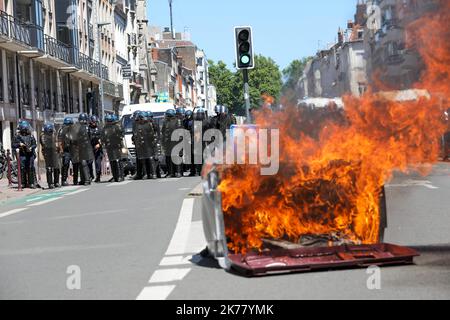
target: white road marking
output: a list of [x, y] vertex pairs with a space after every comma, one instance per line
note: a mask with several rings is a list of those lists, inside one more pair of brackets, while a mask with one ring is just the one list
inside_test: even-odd
[[185, 253], [186, 242], [187, 243], [192, 222], [193, 209], [194, 203], [194, 199], [185, 199], [182, 206], [176, 228], [175, 230], [169, 246], [166, 252], [166, 255], [179, 255]]
[[90, 190], [88, 189], [82, 189], [69, 193], [65, 194], [65, 196], [68, 196], [77, 194]]
[[28, 208], [21, 208], [19, 209], [15, 209], [5, 212], [1, 214], [0, 213], [0, 218], [1, 218], [15, 214], [23, 211], [27, 209]]
[[192, 222], [191, 225], [188, 240], [187, 240], [184, 252], [185, 254], [194, 253], [194, 254], [198, 253], [204, 249], [207, 245], [207, 242], [204, 235], [203, 229], [203, 225], [202, 221], [195, 221], [197, 222]]
[[187, 265], [191, 265], [191, 262], [192, 256], [172, 256], [170, 257], [164, 257], [160, 263], [160, 266], [170, 266]]
[[134, 181], [123, 181], [125, 182], [116, 183], [112, 183], [106, 186], [109, 187], [118, 187], [126, 185], [133, 182]]
[[183, 178], [166, 178], [157, 180], [159, 183], [176, 182], [179, 181]]
[[143, 289], [137, 298], [137, 300], [163, 300], [167, 299], [167, 298], [175, 288], [175, 285], [168, 285], [166, 286], [159, 286], [147, 287]]
[[29, 202], [33, 202], [41, 199], [44, 197], [40, 196], [42, 197], [38, 197], [27, 199], [26, 202], [28, 203]]
[[64, 187], [63, 186], [62, 191], [73, 191], [77, 190], [81, 188], [80, 186], [70, 186], [66, 187]]
[[29, 206], [27, 207], [38, 206], [52, 202], [62, 199], [62, 197], [58, 197], [56, 198], [48, 199], [46, 200], [31, 204], [27, 205]]
[[179, 191], [186, 191], [191, 190], [191, 188], [180, 188]]
[[184, 268], [182, 269], [168, 269], [156, 270], [149, 281], [149, 283], [164, 283], [168, 282], [179, 281], [183, 279], [191, 270], [190, 268]]
[[424, 187], [430, 189], [439, 189], [439, 187], [434, 186], [431, 181], [415, 180], [407, 180], [402, 183], [396, 184], [388, 184], [387, 187]]

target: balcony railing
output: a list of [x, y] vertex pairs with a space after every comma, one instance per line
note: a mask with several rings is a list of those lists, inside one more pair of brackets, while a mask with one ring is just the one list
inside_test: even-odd
[[18, 19], [13, 17], [10, 17], [10, 35], [14, 40], [18, 41], [27, 45], [31, 45], [31, 34], [27, 24], [24, 23]]
[[45, 35], [45, 53], [53, 57], [70, 64], [74, 63], [71, 55], [71, 48], [67, 45], [61, 42], [54, 38], [47, 35]]

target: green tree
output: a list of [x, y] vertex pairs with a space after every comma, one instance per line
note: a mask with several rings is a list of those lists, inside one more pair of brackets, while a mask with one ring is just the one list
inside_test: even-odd
[[296, 85], [302, 74], [307, 64], [312, 58], [313, 57], [307, 57], [300, 60], [296, 59], [291, 62], [288, 67], [287, 67], [282, 71], [284, 83], [283, 87], [283, 91], [290, 89], [295, 89]]
[[[255, 55], [255, 68], [249, 71], [249, 80], [250, 92], [251, 108], [254, 109], [260, 108], [263, 104], [263, 100], [262, 98], [264, 95], [272, 97], [277, 101], [279, 101], [282, 87], [282, 75], [278, 65], [277, 65], [273, 59], [260, 55]], [[243, 89], [243, 76], [241, 71], [237, 71], [235, 75], [237, 87], [235, 93], [236, 93], [235, 112], [239, 114], [245, 114], [245, 105]]]
[[235, 102], [235, 96], [234, 98], [236, 84], [235, 79], [233, 72], [228, 69], [226, 64], [222, 61], [220, 61], [216, 64], [211, 60], [209, 60], [209, 79], [210, 83], [216, 87], [217, 93], [217, 103], [220, 105], [233, 106]]
[[296, 92], [296, 88], [298, 81], [302, 75], [307, 64], [313, 57], [305, 57], [307, 58], [298, 59], [294, 60], [282, 71], [284, 83], [282, 89], [282, 94], [286, 102], [295, 104], [298, 98]]

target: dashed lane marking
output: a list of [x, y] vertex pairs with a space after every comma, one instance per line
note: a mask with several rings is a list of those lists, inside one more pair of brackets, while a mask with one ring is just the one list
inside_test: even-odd
[[424, 187], [430, 189], [439, 189], [439, 187], [434, 186], [431, 181], [413, 180], [407, 180], [402, 183], [396, 184], [388, 184], [387, 187]]
[[134, 181], [123, 181], [125, 182], [116, 183], [112, 183], [106, 186], [109, 187], [118, 187], [126, 185], [131, 183]]
[[184, 268], [182, 269], [163, 269], [155, 271], [150, 280], [149, 281], [150, 285], [152, 283], [164, 283], [168, 282], [179, 281], [183, 279], [191, 270], [190, 268]]
[[165, 257], [161, 260], [160, 265], [160, 266], [164, 267], [169, 266], [190, 265], [191, 265], [191, 262], [192, 256], [171, 256], [169, 257]]
[[66, 194], [66, 196], [74, 195], [77, 194], [88, 191], [90, 189], [82, 189]]
[[53, 198], [38, 202], [37, 203], [29, 204], [28, 207], [37, 206], [38, 206], [52, 202], [54, 202], [54, 201], [62, 199], [62, 197], [56, 197], [58, 198]]
[[175, 285], [168, 285], [164, 286], [156, 286], [148, 287], [144, 288], [137, 298], [137, 300], [166, 300], [167, 298], [175, 288]]
[[23, 211], [27, 210], [27, 208], [21, 208], [19, 209], [15, 209], [5, 212], [1, 214], [0, 213], [0, 218], [6, 217]]

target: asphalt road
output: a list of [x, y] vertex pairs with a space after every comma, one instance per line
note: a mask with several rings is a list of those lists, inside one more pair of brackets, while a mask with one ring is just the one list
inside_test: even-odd
[[[205, 245], [202, 231], [200, 198], [188, 196], [189, 192], [200, 182], [198, 178], [190, 178], [94, 185], [87, 188], [65, 188], [14, 201], [0, 207], [0, 299], [199, 299], [270, 299], [446, 299], [450, 298], [450, 164], [439, 164], [429, 177], [398, 175], [387, 188], [389, 225], [385, 238], [386, 242], [411, 246], [419, 250], [421, 254], [412, 266], [389, 267], [381, 269], [381, 290], [371, 290], [367, 288], [368, 275], [365, 269], [359, 269], [283, 275], [258, 278], [245, 278], [221, 270], [213, 260], [200, 258], [198, 254]], [[80, 283], [80, 289], [72, 288]]]

